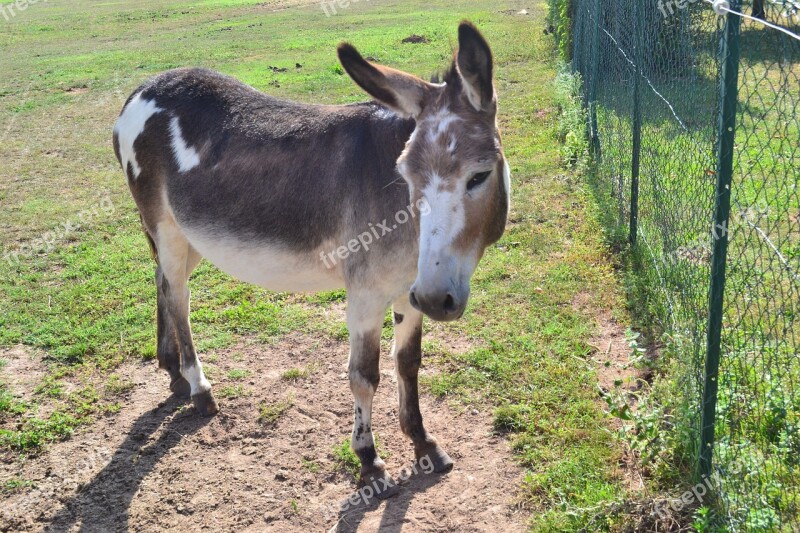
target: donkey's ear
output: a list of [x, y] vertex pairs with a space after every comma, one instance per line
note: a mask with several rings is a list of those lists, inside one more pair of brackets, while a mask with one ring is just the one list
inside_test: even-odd
[[412, 117], [416, 117], [421, 113], [426, 95], [430, 93], [434, 86], [412, 75], [391, 68], [378, 65], [366, 61], [354, 47], [346, 42], [338, 46], [338, 54], [342, 65], [352, 79], [364, 90], [373, 97], [401, 114]]
[[493, 73], [493, 59], [491, 50], [487, 42], [475, 26], [469, 22], [465, 21], [459, 25], [459, 48], [457, 56], [457, 63], [458, 69], [464, 82], [464, 90], [472, 106], [478, 111], [489, 110], [494, 98]]

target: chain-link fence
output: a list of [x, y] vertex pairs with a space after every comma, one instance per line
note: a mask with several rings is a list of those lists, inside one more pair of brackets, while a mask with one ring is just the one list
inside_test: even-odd
[[710, 475], [726, 527], [734, 531], [800, 531], [800, 238], [800, 40], [763, 23], [768, 22], [798, 34], [800, 27], [800, 0], [732, 1], [729, 8], [757, 19], [749, 19], [721, 10], [719, 15], [709, 2], [698, 0], [551, 0], [551, 23], [561, 49], [581, 77], [598, 194], [612, 205], [617, 227], [628, 233], [640, 263], [641, 294], [672, 344], [679, 346], [677, 372], [670, 378], [680, 385], [682, 405], [674, 405], [671, 414], [691, 438], [700, 477]]

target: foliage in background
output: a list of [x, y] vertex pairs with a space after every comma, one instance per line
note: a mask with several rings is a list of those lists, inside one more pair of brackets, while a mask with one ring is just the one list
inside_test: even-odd
[[581, 172], [586, 170], [589, 160], [589, 144], [586, 133], [586, 112], [582, 105], [581, 92], [582, 83], [580, 75], [570, 73], [568, 67], [563, 66], [557, 75], [554, 86], [555, 92], [555, 99], [559, 115], [557, 131], [557, 137], [561, 144], [561, 151], [562, 161], [565, 167]]
[[[672, 4], [667, 0], [641, 0], [641, 12], [639, 16], [641, 23], [641, 54], [656, 58], [652, 65], [653, 69], [649, 74], [662, 74], [680, 72], [684, 75], [689, 74], [693, 66], [692, 55], [692, 41], [688, 39], [686, 30], [690, 22], [692, 13], [704, 9], [701, 2], [688, 3], [684, 9], [674, 8], [674, 15], [663, 17], [661, 9]], [[575, 42], [574, 13], [576, 9], [585, 9], [585, 3], [574, 0], [548, 0], [548, 33], [552, 33], [561, 59], [568, 63], [572, 61]], [[604, 25], [609, 28], [622, 25], [631, 26], [634, 14], [630, 4], [618, 3], [618, 7], [603, 10]], [[618, 46], [628, 49], [634, 44], [635, 35], [631, 33], [628, 37], [615, 44], [610, 42], [608, 46]], [[580, 35], [580, 40], [590, 39], [590, 34]], [[605, 8], [613, 4], [603, 4]], [[627, 61], [620, 56], [619, 61]]]
[[572, 20], [573, 0], [548, 0], [547, 31], [554, 35], [556, 46], [562, 61], [569, 62], [572, 58], [573, 37]]

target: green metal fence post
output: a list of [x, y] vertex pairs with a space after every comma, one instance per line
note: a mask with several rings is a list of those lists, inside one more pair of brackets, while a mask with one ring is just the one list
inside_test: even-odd
[[[722, 62], [720, 93], [721, 105], [718, 128], [718, 161], [713, 235], [714, 240], [711, 270], [711, 282], [709, 298], [709, 309], [702, 414], [701, 437], [699, 457], [699, 473], [701, 477], [710, 476], [712, 471], [712, 454], [713, 450], [720, 355], [728, 239], [728, 228], [731, 200], [731, 186], [733, 169], [735, 133], [737, 108], [740, 47], [740, 17], [728, 13], [721, 44]], [[731, 7], [735, 10], [740, 10], [741, 0], [732, 0]]]
[[592, 28], [591, 72], [590, 86], [588, 99], [590, 126], [590, 135], [591, 143], [595, 156], [599, 155], [599, 141], [597, 115], [597, 87], [599, 71], [600, 53], [599, 48], [600, 44], [601, 4], [601, 0], [593, 0], [594, 21]]
[[634, 6], [634, 63], [633, 114], [631, 188], [630, 223], [629, 240], [632, 245], [636, 245], [638, 230], [639, 179], [640, 171], [641, 137], [641, 99], [640, 86], [642, 54], [641, 49], [641, 27], [640, 19], [642, 10], [641, 0], [633, 0]]

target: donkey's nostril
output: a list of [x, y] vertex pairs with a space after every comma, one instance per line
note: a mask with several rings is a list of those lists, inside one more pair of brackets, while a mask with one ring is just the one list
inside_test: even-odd
[[419, 302], [418, 301], [416, 297], [414, 291], [410, 292], [409, 299], [411, 304], [415, 309], [420, 310]]
[[446, 312], [450, 312], [455, 310], [455, 303], [453, 298], [451, 294], [448, 293], [444, 301], [444, 309]]

